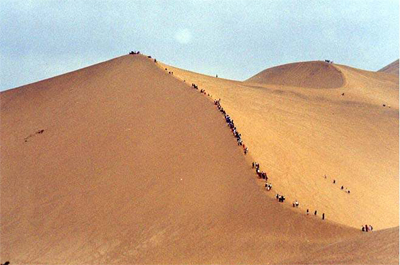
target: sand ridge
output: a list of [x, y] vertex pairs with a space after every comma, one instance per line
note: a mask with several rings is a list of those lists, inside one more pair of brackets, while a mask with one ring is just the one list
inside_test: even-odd
[[[365, 223], [372, 224], [377, 229], [398, 226], [398, 83], [398, 79], [379, 73], [370, 72], [339, 65], [334, 66], [339, 69], [346, 81], [342, 86], [335, 89], [313, 89], [280, 85], [260, 84], [227, 80], [199, 74], [166, 65], [178, 78], [195, 83], [217, 98], [221, 98], [224, 106], [234, 119], [254, 159], [262, 164], [271, 178], [276, 191], [287, 196], [289, 203], [297, 199], [300, 203], [300, 211], [304, 213], [308, 209], [327, 213], [327, 219], [358, 228]], [[347, 189], [352, 193], [346, 194]]]

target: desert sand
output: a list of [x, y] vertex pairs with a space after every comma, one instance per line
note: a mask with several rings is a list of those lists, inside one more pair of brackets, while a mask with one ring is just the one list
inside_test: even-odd
[[[268, 69], [243, 82], [234, 81], [202, 75], [169, 66], [164, 66], [174, 72], [174, 76], [203, 88], [215, 98], [221, 98], [221, 103], [234, 119], [237, 128], [243, 135], [243, 140], [249, 148], [250, 154], [267, 172], [276, 192], [286, 195], [290, 202], [298, 199], [302, 213], [308, 209], [326, 213], [328, 219], [357, 229], [363, 224], [373, 224], [375, 228], [381, 229], [398, 226], [399, 215], [398, 140], [399, 136], [398, 109], [398, 76], [383, 73], [369, 72], [342, 65], [330, 64], [322, 62], [304, 62], [296, 66], [292, 64], [285, 66]], [[328, 78], [336, 79], [338, 72], [341, 77], [337, 84], [331, 87], [324, 83], [320, 88], [315, 88], [322, 79], [325, 70]], [[309, 77], [306, 82], [296, 77]], [[267, 193], [270, 198], [276, 193]]]
[[399, 76], [399, 59], [390, 64], [386, 66], [379, 70], [379, 72], [382, 72], [390, 74], [394, 74], [398, 76]]
[[[333, 260], [345, 264], [358, 264], [367, 260], [379, 263], [398, 263], [398, 227], [398, 210], [398, 78], [384, 73], [373, 73], [336, 65], [329, 65], [328, 71], [342, 80], [333, 85], [325, 84], [323, 89], [317, 88], [317, 81], [295, 84], [296, 76], [310, 76], [305, 70], [284, 74], [289, 83], [279, 83], [280, 72], [272, 72], [273, 84], [262, 78], [240, 82], [211, 77], [167, 66], [141, 55], [126, 55], [103, 63], [1, 93], [1, 262], [9, 261], [13, 264], [197, 264], [221, 263], [228, 264], [326, 263]], [[250, 151], [246, 157], [210, 98], [189, 86], [195, 83], [218, 99], [232, 117]], [[273, 191], [266, 192], [250, 165], [256, 159], [273, 183]], [[361, 224], [372, 224], [376, 230], [387, 229], [366, 234], [360, 231]], [[276, 191], [287, 196], [286, 203], [278, 203], [274, 197]], [[293, 199], [299, 199], [300, 207], [296, 210], [289, 205]], [[319, 211], [317, 216], [304, 214], [306, 208]], [[376, 249], [367, 256], [361, 249], [371, 247]], [[319, 69], [320, 62], [310, 62], [310, 69]], [[340, 189], [341, 184], [352, 191], [349, 195]], [[323, 68], [317, 79], [323, 80]], [[321, 220], [321, 212], [326, 214], [326, 220]]]

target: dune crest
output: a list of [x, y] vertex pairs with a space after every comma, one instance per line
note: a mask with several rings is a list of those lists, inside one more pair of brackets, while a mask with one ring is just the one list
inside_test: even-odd
[[345, 83], [345, 79], [340, 70], [336, 68], [334, 64], [318, 61], [313, 61], [307, 62], [292, 63], [269, 68], [246, 80], [247, 83], [257, 83], [273, 85], [292, 86], [296, 87], [315, 88], [341, 88]]

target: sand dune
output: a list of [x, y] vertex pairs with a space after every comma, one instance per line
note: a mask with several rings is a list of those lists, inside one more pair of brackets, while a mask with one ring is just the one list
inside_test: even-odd
[[383, 72], [389, 74], [393, 74], [399, 76], [399, 59], [395, 61], [379, 70], [378, 72]]
[[332, 64], [320, 61], [314, 61], [310, 62], [304, 62], [287, 64], [267, 69], [246, 80], [249, 83], [257, 83], [275, 85], [280, 85], [313, 88], [337, 88], [342, 86], [345, 81], [344, 77], [341, 72], [334, 66]]
[[[342, 223], [358, 226], [350, 216], [363, 217], [362, 222], [378, 223], [376, 216], [382, 218], [381, 227], [392, 224], [396, 215], [391, 197], [377, 198], [370, 209], [372, 218], [361, 207], [373, 196], [363, 195], [370, 185], [358, 185], [359, 175], [353, 176], [355, 180], [345, 179], [348, 170], [337, 180], [351, 187], [354, 192], [350, 197], [320, 177], [331, 160], [313, 146], [298, 148], [289, 143], [302, 139], [308, 131], [299, 125], [297, 119], [304, 125], [314, 120], [319, 121], [330, 115], [319, 113], [326, 104], [323, 100], [312, 102], [315, 112], [300, 113], [304, 99], [295, 95], [272, 91], [266, 88], [242, 87], [241, 83], [206, 77], [213, 85], [237, 123], [254, 156], [270, 174], [279, 191], [284, 191], [291, 200], [290, 186], [296, 186], [303, 204], [313, 196], [315, 205], [328, 214], [328, 219], [323, 222], [319, 216], [305, 216], [303, 207], [297, 211], [289, 207], [264, 194], [261, 181], [257, 181], [251, 166], [251, 157], [245, 157], [233, 138], [222, 116], [209, 99], [162, 69], [151, 60], [143, 56], [129, 54], [91, 67], [1, 93], [1, 262], [8, 260], [15, 264], [78, 264], [235, 263], [260, 264], [277, 263], [316, 251], [331, 244], [358, 236], [363, 238], [369, 236], [357, 229], [333, 222], [345, 217], [351, 219]], [[380, 137], [390, 136], [385, 148], [395, 144], [393, 138], [397, 131], [387, 125], [397, 116], [397, 111], [377, 108], [373, 117], [385, 124], [387, 133]], [[286, 182], [294, 177], [292, 169], [305, 171], [310, 160], [320, 171], [314, 169], [313, 182], [308, 189], [301, 181], [295, 184]], [[399, 178], [391, 170], [381, 175], [374, 175], [374, 181], [389, 189]], [[342, 149], [342, 145], [352, 142], [355, 136], [351, 133], [335, 151], [328, 143], [333, 139], [325, 139], [329, 152], [349, 151], [353, 146]], [[392, 158], [395, 149], [387, 149], [378, 156], [386, 155], [388, 170], [398, 166]], [[333, 120], [328, 120], [317, 127], [336, 137], [336, 130], [330, 127]], [[298, 110], [288, 110], [278, 104], [286, 100], [297, 105]], [[338, 103], [331, 103], [329, 109], [346, 113], [348, 109]], [[388, 203], [386, 209], [393, 211], [384, 216], [374, 207], [382, 207], [382, 200]], [[316, 194], [315, 186], [327, 189], [322, 197]], [[337, 213], [339, 207], [353, 211], [342, 216]], [[259, 92], [260, 101], [245, 102]], [[341, 156], [331, 165], [343, 167]], [[382, 132], [371, 127], [370, 137]], [[310, 174], [302, 174], [301, 179], [311, 180]], [[357, 112], [350, 117], [359, 119], [361, 113]], [[366, 132], [356, 132], [362, 140]], [[372, 166], [382, 169], [381, 161]], [[296, 158], [300, 155], [307, 159], [302, 162]], [[225, 89], [233, 93], [231, 97], [226, 96]], [[379, 150], [378, 144], [367, 148]], [[337, 204], [332, 203], [331, 198], [338, 198]], [[373, 192], [380, 195], [380, 186]], [[390, 196], [397, 194], [390, 189]]]
[[[312, 63], [314, 68], [320, 65], [322, 69], [316, 71], [322, 73], [328, 69], [335, 68], [345, 82], [334, 89], [310, 89], [310, 84], [305, 87], [283, 85], [290, 73], [274, 73], [273, 79], [276, 85], [266, 79], [261, 83], [232, 81], [194, 73], [169, 66], [165, 66], [181, 79], [198, 84], [215, 98], [221, 98], [221, 103], [233, 118], [251, 155], [268, 173], [276, 191], [287, 196], [290, 202], [296, 199], [300, 202], [300, 211], [304, 213], [308, 209], [326, 213], [328, 219], [342, 224], [358, 228], [363, 224], [372, 224], [377, 230], [398, 226], [399, 214], [399, 152], [398, 77], [381, 73], [369, 72], [341, 65], [321, 63]], [[305, 63], [305, 72], [309, 71], [309, 63]], [[304, 71], [296, 69], [294, 76]], [[324, 80], [320, 87], [327, 87]], [[270, 198], [275, 194], [267, 193]], [[328, 73], [328, 81], [332, 78]], [[296, 85], [302, 84], [301, 79]]]

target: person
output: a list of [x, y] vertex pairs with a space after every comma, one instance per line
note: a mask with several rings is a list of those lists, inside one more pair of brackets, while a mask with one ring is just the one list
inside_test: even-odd
[[317, 210], [315, 210], [314, 214], [316, 217], [317, 214]]
[[369, 230], [372, 231], [373, 231], [373, 229], [372, 225], [369, 225]]
[[323, 212], [322, 216], [322, 220], [326, 219], [325, 218], [325, 214]]
[[368, 232], [369, 230], [368, 225], [365, 225], [365, 231]]
[[244, 154], [246, 155], [248, 151], [248, 150], [247, 146], [244, 150]]
[[333, 184], [337, 183], [336, 182], [336, 180], [333, 180]]
[[341, 186], [341, 190], [345, 189], [344, 188], [344, 186]]
[[365, 232], [365, 228], [363, 224], [362, 226], [362, 230], [361, 228], [362, 232]]
[[307, 215], [309, 215], [309, 209], [307, 209], [306, 212]]

